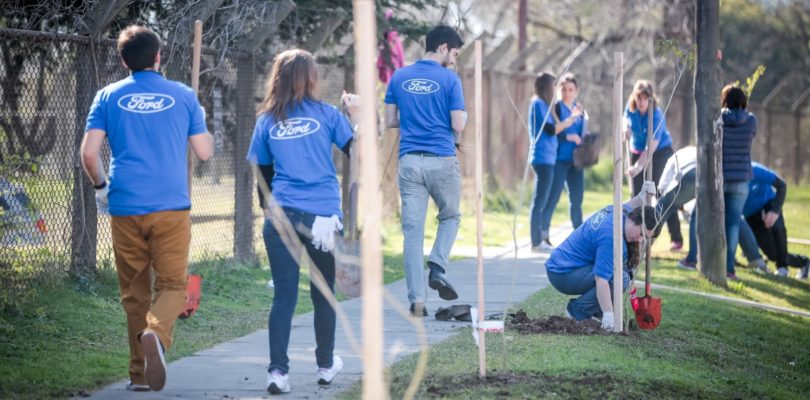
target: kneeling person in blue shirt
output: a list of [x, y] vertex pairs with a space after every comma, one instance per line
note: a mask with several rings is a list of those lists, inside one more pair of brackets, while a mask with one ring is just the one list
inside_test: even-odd
[[[613, 310], [611, 298], [613, 281], [613, 206], [607, 206], [590, 217], [567, 238], [559, 247], [554, 250], [546, 264], [547, 275], [553, 287], [564, 294], [571, 295], [581, 295], [577, 298], [570, 300], [567, 306], [567, 313], [573, 318], [579, 321], [594, 317], [602, 317], [602, 328], [609, 330], [613, 328]], [[630, 277], [629, 272], [639, 261], [639, 244], [643, 241], [642, 220], [646, 224], [647, 236], [651, 236], [656, 224], [655, 209], [649, 206], [642, 207], [642, 195], [649, 189], [644, 189], [640, 195], [623, 204], [622, 208], [624, 224], [623, 234], [624, 288], [628, 287]], [[654, 184], [650, 182], [644, 185], [654, 190]]]

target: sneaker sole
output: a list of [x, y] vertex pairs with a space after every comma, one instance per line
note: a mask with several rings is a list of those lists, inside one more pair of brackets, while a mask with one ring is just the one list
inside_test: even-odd
[[333, 377], [332, 376], [332, 380], [327, 381], [325, 378], [321, 378], [318, 380], [318, 384], [321, 385], [330, 385], [331, 383], [337, 375], [342, 369], [343, 367], [343, 363], [342, 359], [337, 356], [333, 359], [333, 364], [338, 362], [339, 367], [337, 371]]
[[289, 393], [289, 391], [284, 391], [274, 383], [272, 383], [268, 386], [267, 390], [270, 394], [274, 394], [274, 395], [278, 394]]
[[141, 338], [146, 364], [145, 373], [145, 377], [151, 390], [155, 391], [159, 391], [164, 388], [166, 381], [166, 369], [165, 360], [161, 352], [159, 340], [154, 333], [145, 333]]
[[439, 297], [445, 300], [454, 300], [458, 298], [456, 291], [448, 286], [444, 285], [439, 282], [429, 282], [429, 287], [439, 292]]

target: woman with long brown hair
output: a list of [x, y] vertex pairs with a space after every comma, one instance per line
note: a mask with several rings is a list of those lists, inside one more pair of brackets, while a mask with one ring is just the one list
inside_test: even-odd
[[[319, 270], [333, 292], [335, 277], [335, 260], [331, 252], [334, 248], [335, 234], [342, 228], [339, 186], [332, 158], [332, 144], [336, 145], [348, 155], [353, 133], [350, 123], [337, 108], [318, 99], [317, 65], [312, 55], [307, 51], [295, 49], [284, 51], [276, 56], [266, 87], [266, 95], [259, 108], [257, 120], [247, 157], [249, 161], [258, 165], [267, 188], [271, 190], [275, 204], [281, 207], [315, 265], [309, 266]], [[270, 358], [268, 370], [267, 390], [272, 394], [286, 393], [291, 390], [288, 377], [289, 363], [287, 352], [290, 337], [291, 323], [298, 296], [299, 270], [299, 258], [290, 253], [273, 223], [268, 204], [260, 184], [259, 196], [265, 217], [263, 235], [275, 288], [272, 307], [268, 319]], [[333, 354], [335, 337], [336, 313], [320, 290], [311, 283], [310, 288], [313, 305], [316, 343], [317, 382], [323, 385], [329, 384], [342, 367], [342, 358]], [[344, 95], [344, 104], [350, 96]]]
[[546, 244], [550, 233], [542, 228], [542, 214], [547, 202], [553, 178], [554, 165], [557, 153], [558, 141], [554, 121], [549, 112], [553, 100], [556, 77], [548, 72], [542, 72], [536, 78], [534, 84], [535, 93], [529, 105], [529, 116], [528, 120], [530, 148], [531, 150], [530, 161], [536, 176], [534, 197], [530, 211], [530, 231], [532, 250], [536, 252], [552, 249]]

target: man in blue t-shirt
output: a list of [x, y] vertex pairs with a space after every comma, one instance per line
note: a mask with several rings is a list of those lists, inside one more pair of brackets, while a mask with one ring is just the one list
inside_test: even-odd
[[[96, 204], [100, 214], [111, 215], [111, 228], [122, 303], [126, 313], [130, 348], [129, 383], [126, 389], [135, 391], [162, 390], [166, 380], [166, 366], [163, 352], [171, 346], [173, 324], [185, 305], [189, 245], [191, 237], [190, 202], [186, 153], [188, 144], [199, 159], [206, 160], [213, 154], [213, 138], [207, 131], [203, 111], [193, 91], [183, 84], [165, 79], [158, 71], [160, 63], [160, 39], [152, 30], [138, 26], [130, 26], [122, 31], [117, 42], [118, 53], [131, 75], [98, 91], [90, 109], [81, 148], [83, 167], [96, 191]], [[99, 154], [106, 137], [109, 143], [111, 152], [109, 182]], [[155, 273], [153, 297], [152, 286], [152, 269]]]
[[426, 55], [414, 64], [395, 71], [386, 93], [386, 127], [400, 129], [400, 139], [398, 180], [402, 203], [402, 227], [404, 239], [404, 265], [412, 315], [427, 316], [424, 304], [427, 295], [424, 283], [424, 227], [429, 196], [433, 199], [439, 210], [437, 217], [439, 224], [435, 241], [427, 263], [430, 269], [429, 286], [438, 292], [441, 299], [452, 300], [459, 297], [444, 275], [451, 250], [457, 234], [460, 218], [459, 207], [461, 184], [460, 170], [455, 151], [455, 134], [464, 130], [466, 117], [461, 81], [457, 74], [448, 68], [454, 65], [459, 51], [464, 42], [452, 28], [439, 25], [426, 34]]

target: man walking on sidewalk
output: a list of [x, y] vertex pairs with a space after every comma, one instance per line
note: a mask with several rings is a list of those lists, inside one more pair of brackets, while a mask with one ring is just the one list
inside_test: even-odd
[[[81, 149], [83, 166], [96, 190], [96, 201], [99, 213], [111, 215], [113, 246], [119, 279], [122, 304], [126, 313], [130, 348], [129, 383], [126, 389], [135, 391], [162, 390], [167, 379], [164, 352], [171, 346], [173, 325], [184, 306], [191, 232], [190, 207], [186, 154], [188, 142], [199, 160], [207, 160], [213, 153], [213, 138], [207, 131], [203, 111], [193, 91], [183, 84], [165, 79], [158, 71], [160, 60], [160, 39], [154, 32], [144, 27], [130, 26], [121, 32], [117, 44], [118, 53], [131, 75], [102, 89], [97, 93], [90, 110]], [[111, 152], [109, 183], [99, 154], [106, 136]], [[155, 275], [153, 296], [152, 269]]]
[[454, 65], [460, 49], [464, 43], [458, 33], [448, 26], [437, 26], [426, 34], [426, 56], [412, 65], [398, 70], [394, 74], [386, 92], [386, 127], [401, 129], [398, 176], [402, 205], [402, 228], [404, 239], [404, 266], [412, 315], [427, 316], [424, 304], [427, 295], [424, 283], [424, 228], [429, 196], [433, 199], [439, 210], [437, 217], [439, 224], [435, 241], [427, 262], [430, 272], [428, 281], [431, 288], [438, 291], [441, 299], [452, 300], [459, 297], [444, 274], [460, 222], [459, 208], [461, 184], [459, 163], [456, 154], [454, 132], [462, 132], [467, 122], [461, 81], [457, 74], [448, 68]]

